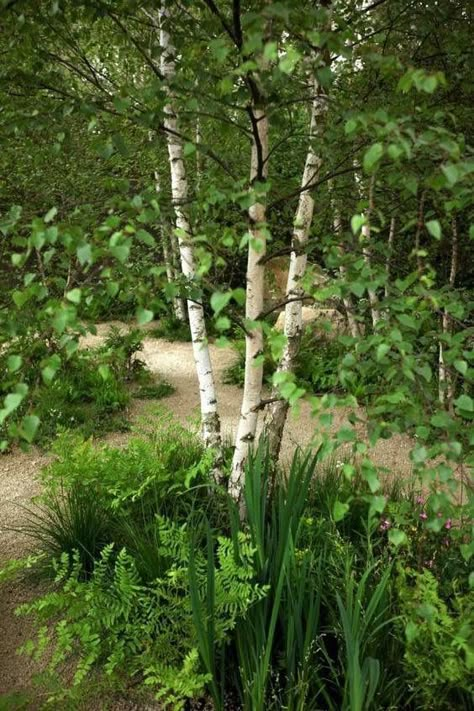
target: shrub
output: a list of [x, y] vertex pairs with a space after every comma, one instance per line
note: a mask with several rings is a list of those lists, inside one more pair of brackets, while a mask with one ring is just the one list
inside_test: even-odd
[[419, 572], [399, 566], [397, 588], [400, 607], [400, 622], [403, 626], [406, 640], [404, 659], [404, 668], [417, 697], [425, 708], [435, 709], [456, 708], [468, 708], [474, 693], [474, 597], [472, 593], [454, 595], [451, 606], [440, 598], [438, 582], [430, 570]]
[[184, 342], [191, 342], [191, 334], [189, 324], [187, 320], [184, 322], [172, 316], [165, 316], [160, 319], [158, 326], [153, 329], [149, 332], [149, 335], [155, 338], [159, 338], [173, 342], [179, 341]]
[[[41, 654], [52, 640], [51, 669], [59, 668], [71, 653], [76, 663], [74, 683], [79, 688], [93, 673], [105, 673], [117, 682], [125, 676], [152, 690], [163, 703], [179, 709], [186, 699], [210, 691], [215, 709], [226, 709], [229, 699], [240, 700], [245, 710], [325, 708], [331, 711], [369, 711], [385, 708], [456, 708], [466, 704], [471, 690], [473, 609], [466, 564], [461, 564], [460, 543], [466, 539], [460, 523], [452, 537], [448, 562], [426, 571], [425, 552], [441, 549], [446, 528], [439, 532], [425, 530], [417, 494], [394, 483], [381, 492], [388, 498], [382, 513], [371, 505], [370, 488], [356, 462], [351, 466], [332, 460], [318, 462], [318, 455], [296, 453], [288, 473], [274, 468], [263, 441], [247, 463], [244, 491], [247, 515], [242, 521], [234, 503], [211, 483], [212, 455], [193, 434], [162, 414], [157, 426], [147, 423], [123, 449], [93, 443], [67, 432], [55, 445], [56, 458], [43, 473], [46, 494], [29, 530], [43, 548], [38, 565], [45, 560], [56, 570], [56, 590], [22, 609], [37, 616], [40, 629], [38, 640], [27, 648]], [[391, 524], [405, 532], [407, 545], [396, 548], [386, 541]], [[337, 515], [337, 501], [352, 502], [344, 517]], [[447, 570], [452, 579], [441, 580]]]
[[[126, 332], [112, 326], [103, 345], [98, 348], [80, 350], [61, 362], [58, 355], [59, 367], [52, 382], [46, 384], [42, 378], [42, 370], [55, 347], [41, 338], [24, 339], [12, 346], [12, 352], [20, 353], [23, 359], [25, 380], [29, 386], [29, 395], [18, 411], [19, 418], [30, 409], [40, 418], [40, 427], [37, 439], [39, 444], [49, 444], [61, 429], [77, 429], [85, 436], [98, 436], [110, 431], [127, 431], [130, 426], [126, 416], [126, 409], [132, 397], [160, 399], [174, 391], [170, 384], [152, 375], [143, 362], [136, 357], [142, 346], [143, 334], [137, 329]], [[6, 349], [0, 356], [0, 373], [3, 388], [7, 391], [9, 386], [8, 363], [10, 349]]]

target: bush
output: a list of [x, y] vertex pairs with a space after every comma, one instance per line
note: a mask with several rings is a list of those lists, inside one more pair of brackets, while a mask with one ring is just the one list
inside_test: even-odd
[[[9, 386], [8, 359], [11, 351], [22, 355], [25, 381], [29, 387], [29, 394], [18, 411], [18, 418], [28, 411], [32, 411], [41, 419], [37, 442], [44, 445], [49, 444], [61, 429], [78, 429], [85, 437], [102, 435], [110, 431], [127, 431], [130, 426], [126, 416], [126, 410], [132, 397], [160, 399], [173, 392], [172, 386], [151, 374], [136, 354], [142, 349], [143, 334], [137, 329], [126, 332], [112, 326], [103, 345], [95, 349], [78, 350], [65, 360], [59, 359], [59, 346], [38, 338], [20, 340], [0, 355], [0, 376], [3, 388], [7, 391]], [[55, 352], [59, 365], [51, 382], [44, 382], [43, 373]]]
[[[320, 462], [317, 455], [296, 453], [289, 472], [274, 470], [263, 442], [247, 463], [244, 492], [247, 515], [242, 521], [234, 503], [211, 483], [212, 455], [193, 434], [163, 415], [151, 432], [149, 424], [122, 449], [85, 441], [68, 432], [55, 445], [56, 458], [44, 471], [45, 496], [28, 532], [35, 536], [56, 576], [56, 590], [22, 608], [37, 617], [41, 631], [51, 624], [52, 670], [73, 655], [77, 688], [101, 670], [117, 682], [125, 677], [153, 691], [157, 698], [174, 709], [207, 689], [217, 710], [240, 702], [244, 710], [323, 708], [348, 711], [405, 708], [464, 708], [471, 692], [473, 608], [468, 566], [461, 553], [466, 533], [459, 520], [452, 528], [442, 519], [439, 532], [426, 529], [418, 493], [395, 484], [385, 488], [385, 510], [374, 509], [369, 485], [357, 463]], [[406, 535], [406, 546], [393, 547], [386, 539], [393, 525]], [[46, 632], [40, 632], [37, 642], [26, 647], [41, 652], [49, 646]], [[347, 500], [352, 504], [342, 517], [336, 503]]]
[[173, 342], [179, 341], [182, 342], [191, 342], [191, 334], [189, 324], [187, 320], [184, 322], [172, 316], [165, 316], [160, 319], [158, 326], [153, 329], [149, 332], [149, 335], [154, 338], [159, 338]]
[[[358, 397], [363, 398], [373, 390], [376, 380], [368, 373], [358, 374], [349, 382], [342, 383], [340, 377], [340, 370], [344, 357], [348, 352], [347, 347], [342, 344], [337, 337], [322, 334], [313, 327], [307, 325], [304, 331], [294, 370], [297, 385], [315, 393], [338, 392], [346, 391]], [[237, 341], [233, 343], [237, 356], [236, 361], [225, 370], [224, 377], [224, 383], [233, 384], [243, 387], [245, 371], [245, 345], [243, 341]], [[264, 352], [264, 378], [269, 384], [278, 364], [272, 355], [270, 347], [267, 345]]]
[[468, 708], [474, 696], [474, 597], [472, 593], [461, 594], [456, 592], [449, 607], [439, 594], [439, 584], [431, 571], [426, 569], [420, 572], [400, 567], [397, 587], [400, 606], [400, 622], [403, 626], [406, 642], [404, 658], [404, 670], [423, 708], [435, 709], [456, 708]]

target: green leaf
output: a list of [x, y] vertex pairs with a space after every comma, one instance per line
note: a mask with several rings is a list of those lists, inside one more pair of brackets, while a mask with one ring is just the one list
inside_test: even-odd
[[99, 374], [103, 380], [103, 381], [107, 381], [109, 379], [110, 375], [110, 367], [104, 364], [101, 364], [98, 369]]
[[284, 56], [282, 56], [279, 62], [279, 67], [280, 71], [286, 74], [291, 74], [294, 70], [300, 58], [300, 54], [295, 48], [290, 46], [288, 50]]
[[21, 433], [23, 437], [27, 442], [31, 443], [35, 436], [39, 426], [40, 422], [39, 418], [35, 415], [28, 415], [23, 418], [21, 425]]
[[377, 348], [376, 357], [377, 362], [380, 362], [390, 350], [390, 345], [389, 345], [385, 343], [381, 343]]
[[130, 251], [129, 245], [118, 245], [111, 248], [110, 252], [117, 260], [123, 264], [128, 259]]
[[136, 233], [136, 238], [141, 242], [148, 246], [153, 247], [155, 246], [155, 238], [147, 231], [141, 228]]
[[186, 142], [184, 145], [183, 153], [184, 151], [184, 156], [188, 156], [194, 154], [196, 151], [196, 146], [195, 144], [190, 142]]
[[21, 403], [25, 397], [25, 393], [16, 392], [14, 393], [10, 393], [5, 397], [4, 402], [4, 408], [0, 412], [0, 424], [2, 424], [8, 415], [10, 415]]
[[366, 172], [371, 172], [381, 159], [383, 155], [383, 145], [380, 143], [374, 143], [366, 152], [363, 159], [363, 167]]
[[396, 547], [398, 547], [407, 543], [407, 535], [399, 529], [393, 528], [388, 531], [388, 539], [390, 543]]
[[414, 318], [411, 317], [406, 314], [399, 314], [401, 315], [397, 315], [397, 318], [400, 323], [406, 327], [413, 330], [418, 330], [418, 325]]
[[365, 216], [362, 214], [356, 214], [352, 216], [351, 221], [351, 228], [353, 232], [355, 235], [360, 231], [361, 227], [365, 224], [366, 220]]
[[440, 240], [442, 232], [441, 233], [441, 228], [440, 224], [438, 220], [431, 220], [425, 223], [425, 225], [428, 231], [435, 239]]
[[48, 223], [52, 221], [56, 215], [58, 211], [56, 207], [52, 207], [46, 214], [43, 219], [45, 223]]
[[454, 185], [458, 180], [460, 176], [459, 170], [457, 166], [453, 164], [446, 164], [441, 167], [442, 171], [446, 177], [450, 186]]
[[136, 310], [136, 319], [138, 324], [141, 325], [148, 323], [153, 320], [154, 315], [153, 311], [145, 309], [141, 307]]
[[354, 293], [357, 297], [361, 298], [365, 292], [366, 287], [364, 283], [358, 282], [352, 282], [350, 285], [350, 289], [352, 293]]
[[455, 360], [454, 362], [454, 366], [456, 370], [464, 376], [466, 375], [468, 368], [468, 364], [466, 361], [462, 360]]
[[211, 306], [217, 316], [228, 304], [232, 297], [232, 292], [214, 292], [211, 296], [210, 302]]
[[21, 356], [17, 355], [12, 355], [8, 357], [7, 361], [8, 369], [10, 372], [14, 372], [18, 371], [22, 364], [23, 360]]
[[350, 119], [346, 122], [345, 127], [345, 131], [346, 135], [348, 135], [354, 132], [357, 128], [357, 121], [354, 119]]
[[411, 457], [414, 463], [421, 464], [427, 460], [428, 454], [426, 447], [417, 445], [411, 452]]
[[90, 244], [86, 243], [77, 248], [76, 252], [77, 256], [79, 262], [82, 266], [92, 261], [92, 252]]
[[455, 401], [454, 399], [454, 403], [457, 409], [462, 410], [468, 412], [474, 412], [474, 402], [472, 398], [465, 394], [461, 394]]
[[349, 510], [349, 505], [339, 501], [335, 501], [333, 508], [333, 518], [335, 522], [337, 522], [343, 519]]
[[405, 628], [405, 633], [407, 641], [410, 644], [415, 640], [419, 633], [419, 627], [414, 621], [410, 620], [407, 624]]
[[108, 295], [112, 297], [116, 296], [118, 293], [120, 288], [118, 282], [112, 281], [108, 281], [106, 285], [106, 290]]
[[452, 424], [452, 419], [446, 411], [441, 411], [436, 413], [431, 417], [430, 422], [434, 427], [445, 429]]
[[71, 302], [75, 304], [79, 304], [81, 299], [81, 290], [80, 288], [76, 288], [69, 291], [66, 294], [66, 299]]

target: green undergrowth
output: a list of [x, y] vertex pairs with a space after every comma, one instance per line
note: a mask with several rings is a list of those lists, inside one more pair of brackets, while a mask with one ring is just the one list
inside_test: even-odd
[[[185, 708], [189, 699], [211, 699], [215, 709], [233, 707], [251, 711], [288, 708], [363, 711], [374, 709], [466, 709], [473, 691], [474, 617], [472, 578], [463, 548], [469, 537], [469, 521], [456, 506], [440, 518], [438, 530], [426, 526], [424, 513], [431, 500], [397, 482], [385, 485], [377, 507], [355, 461], [349, 468], [335, 459], [320, 461], [317, 454], [296, 452], [289, 471], [274, 470], [263, 442], [247, 464], [244, 494], [247, 514], [243, 521], [225, 491], [209, 480], [214, 455], [193, 434], [162, 413], [152, 428], [147, 422], [122, 449], [85, 439], [66, 432], [54, 445], [54, 459], [42, 472], [44, 494], [25, 514], [24, 532], [30, 535], [36, 557], [8, 566], [3, 577], [31, 569], [51, 581], [47, 593], [19, 608], [18, 614], [32, 616], [38, 635], [22, 647], [24, 653], [46, 658], [52, 703], [69, 709], [93, 681], [103, 677], [111, 689], [140, 688], [171, 709]], [[405, 545], [392, 545], [389, 534], [394, 526], [406, 536]], [[352, 502], [343, 516], [337, 507], [340, 500]], [[67, 663], [69, 683], [59, 683]]]
[[[128, 408], [133, 398], [158, 399], [168, 396], [175, 390], [170, 384], [149, 371], [138, 355], [142, 348], [143, 334], [138, 330], [124, 331], [112, 326], [102, 346], [77, 350], [68, 358], [61, 357], [59, 346], [41, 339], [25, 340], [12, 346], [26, 365], [26, 381], [29, 387], [29, 393], [18, 412], [18, 420], [26, 413], [31, 413], [40, 420], [36, 442], [43, 446], [49, 445], [60, 430], [75, 429], [86, 437], [102, 435], [110, 431], [129, 431]], [[10, 353], [7, 349], [0, 358], [1, 380], [7, 390], [9, 384], [8, 366]]]
[[[320, 393], [349, 391], [350, 393], [359, 397], [365, 397], [376, 384], [376, 380], [368, 374], [361, 375], [349, 384], [342, 384], [339, 373], [343, 359], [349, 349], [339, 341], [337, 336], [331, 336], [311, 327], [307, 326], [303, 334], [301, 344], [294, 371], [296, 383], [310, 392]], [[237, 385], [243, 388], [245, 368], [245, 342], [236, 340], [233, 345], [236, 353], [236, 361], [224, 372], [224, 382]], [[270, 346], [267, 345], [264, 352], [264, 378], [269, 384], [278, 365], [278, 360], [273, 357]]]

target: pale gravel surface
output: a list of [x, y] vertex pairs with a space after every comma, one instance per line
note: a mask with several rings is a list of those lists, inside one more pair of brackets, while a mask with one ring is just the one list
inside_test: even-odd
[[[28, 453], [16, 452], [0, 456], [0, 565], [8, 559], [23, 556], [28, 550], [28, 539], [19, 533], [8, 529], [20, 526], [25, 512], [21, 507], [29, 504], [41, 488], [35, 476], [48, 460], [48, 455], [35, 450]], [[191, 343], [174, 343], [146, 337], [141, 357], [151, 370], [168, 380], [177, 390], [159, 404], [168, 408], [179, 421], [194, 428], [198, 413], [199, 393], [195, 373]], [[4, 585], [0, 591], [0, 694], [28, 688], [38, 667], [27, 658], [17, 656], [14, 651], [31, 636], [31, 625], [27, 619], [14, 617], [14, 608], [34, 593], [26, 583], [16, 581]], [[211, 345], [211, 356], [216, 376], [218, 396], [223, 433], [226, 438], [232, 437], [236, 428], [242, 393], [238, 387], [221, 383], [223, 373], [236, 356], [230, 347], [224, 349]], [[304, 446], [311, 442], [315, 429], [315, 421], [311, 417], [309, 404], [303, 403], [299, 415], [289, 417], [285, 430], [282, 446], [282, 459], [288, 460], [296, 444]], [[375, 460], [395, 473], [407, 475], [411, 469], [408, 459], [410, 441], [405, 437], [395, 437], [388, 441], [379, 441], [373, 453]], [[132, 421], [148, 413], [154, 407], [149, 402], [139, 401], [134, 403], [130, 414]], [[83, 346], [98, 345], [111, 324], [99, 324], [97, 335], [83, 339]], [[105, 439], [118, 446], [127, 440], [128, 434], [113, 434]], [[344, 420], [344, 413], [339, 411], [334, 414], [333, 429], [338, 428]], [[117, 700], [112, 707], [118, 710], [132, 707]], [[37, 705], [28, 706], [33, 710]]]

